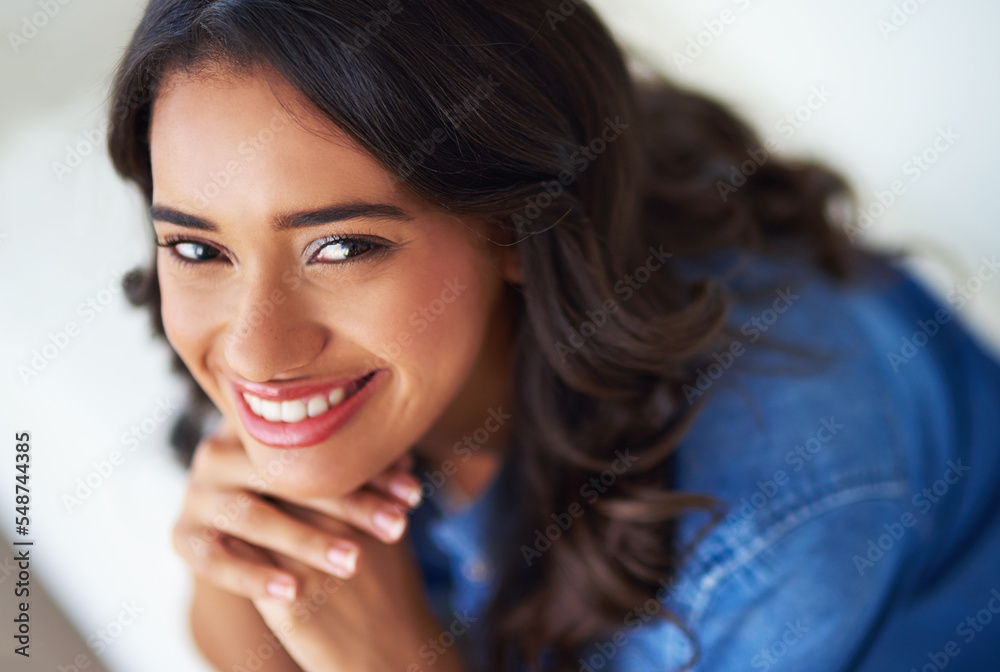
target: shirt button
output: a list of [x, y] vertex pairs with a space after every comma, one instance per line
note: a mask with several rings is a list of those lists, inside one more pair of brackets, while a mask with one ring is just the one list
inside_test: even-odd
[[463, 573], [468, 580], [475, 582], [480, 582], [486, 579], [491, 573], [490, 567], [480, 558], [476, 558], [464, 564], [463, 569]]

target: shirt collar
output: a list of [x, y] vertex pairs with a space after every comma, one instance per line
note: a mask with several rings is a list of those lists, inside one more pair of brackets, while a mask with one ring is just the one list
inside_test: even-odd
[[435, 487], [433, 482], [427, 478], [424, 462], [420, 461], [420, 480], [424, 482], [425, 492], [430, 489], [433, 493], [427, 500], [434, 508], [434, 513], [427, 525], [429, 536], [441, 550], [451, 556], [457, 556], [460, 561], [482, 558], [488, 554], [488, 542], [492, 536], [490, 525], [490, 515], [495, 509], [503, 495], [505, 479], [509, 466], [508, 455], [504, 455], [499, 468], [491, 481], [480, 495], [473, 500], [455, 508], [447, 502], [441, 488]]

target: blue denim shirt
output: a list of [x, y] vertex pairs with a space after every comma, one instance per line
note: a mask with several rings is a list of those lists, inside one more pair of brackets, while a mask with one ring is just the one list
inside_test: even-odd
[[[801, 261], [755, 257], [746, 271], [726, 279], [731, 288], [759, 288], [759, 299], [740, 301], [729, 316], [736, 335], [687, 395], [692, 403], [707, 394], [705, 406], [676, 449], [676, 489], [713, 495], [727, 505], [726, 517], [694, 546], [676, 577], [664, 577], [659, 593], [622, 620], [621, 630], [580, 652], [579, 670], [664, 672], [682, 667], [693, 651], [683, 629], [661, 617], [667, 607], [690, 628], [702, 648], [696, 671], [775, 670], [829, 672], [915, 672], [1000, 670], [1000, 363], [961, 325], [962, 294], [937, 301], [905, 269], [888, 267], [884, 283], [842, 288]], [[487, 625], [479, 616], [495, 585], [495, 559], [490, 555], [491, 513], [505, 510], [510, 463], [505, 462], [487, 489], [472, 504], [454, 508], [423, 470], [417, 473], [433, 494], [413, 514], [410, 536], [423, 570], [428, 597], [447, 632], [435, 646], [460, 646], [473, 670], [488, 670], [479, 642]], [[763, 347], [764, 337], [832, 354], [827, 364], [803, 368], [802, 359]], [[691, 542], [708, 515], [695, 513], [680, 519], [680, 542]], [[979, 277], [990, 279], [1000, 268], [986, 257]], [[418, 667], [431, 670], [433, 646], [422, 652]]]

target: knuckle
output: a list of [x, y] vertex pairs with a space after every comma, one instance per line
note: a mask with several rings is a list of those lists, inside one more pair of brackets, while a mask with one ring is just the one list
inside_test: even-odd
[[234, 582], [237, 588], [243, 595], [252, 596], [262, 596], [267, 594], [266, 585], [266, 579], [257, 576], [246, 571], [238, 571], [234, 577]]
[[217, 538], [209, 541], [199, 540], [203, 545], [196, 546], [190, 557], [189, 563], [193, 572], [198, 575], [214, 582], [218, 580], [225, 551]]
[[294, 531], [290, 544], [290, 551], [300, 559], [306, 559], [321, 558], [325, 555], [326, 549], [326, 542], [325, 535], [313, 533], [311, 534], [303, 530]]
[[251, 497], [247, 503], [243, 506], [238, 507], [238, 511], [233, 517], [233, 524], [245, 528], [256, 528], [262, 526], [272, 513], [271, 507], [257, 497]]

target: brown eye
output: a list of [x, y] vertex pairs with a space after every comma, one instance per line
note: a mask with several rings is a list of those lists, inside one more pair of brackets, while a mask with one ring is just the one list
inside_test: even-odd
[[364, 238], [340, 237], [327, 241], [313, 257], [313, 261], [328, 263], [341, 263], [350, 262], [367, 254], [384, 250], [385, 246]]
[[197, 264], [215, 261], [223, 256], [223, 252], [216, 247], [205, 242], [168, 236], [163, 243], [157, 241], [157, 246], [170, 249], [172, 258], [180, 263], [191, 264]]
[[206, 244], [198, 242], [189, 241], [187, 242], [180, 242], [173, 245], [174, 253], [186, 260], [194, 262], [202, 262], [214, 260], [222, 254], [218, 249]]

